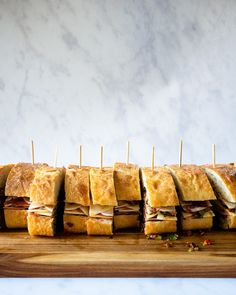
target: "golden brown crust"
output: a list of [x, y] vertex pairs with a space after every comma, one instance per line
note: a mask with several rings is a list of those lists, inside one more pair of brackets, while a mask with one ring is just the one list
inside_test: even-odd
[[55, 218], [50, 217], [46, 216], [35, 215], [33, 214], [28, 214], [27, 219], [28, 227], [28, 231], [30, 235], [35, 236], [33, 235], [48, 236], [54, 236], [55, 234]]
[[6, 226], [8, 228], [14, 228], [16, 229], [27, 228], [27, 210], [18, 210], [8, 209], [4, 208], [4, 214]]
[[69, 215], [64, 215], [64, 232], [67, 233], [87, 233], [87, 220], [88, 218], [84, 216], [72, 215], [71, 215], [67, 214]]
[[162, 167], [158, 167], [153, 170], [150, 168], [142, 168], [142, 174], [143, 184], [146, 189], [147, 195], [149, 202], [150, 206], [154, 208], [164, 206], [175, 206], [179, 205], [179, 202], [175, 186], [174, 181], [171, 174], [168, 169]]
[[154, 234], [158, 234], [176, 232], [177, 230], [177, 225], [176, 221], [148, 221], [144, 223], [146, 224], [145, 225], [144, 230], [145, 235]]
[[181, 224], [182, 230], [193, 230], [204, 229], [208, 229], [212, 228], [213, 224], [213, 217], [207, 217], [203, 218], [199, 218], [191, 219], [192, 218], [185, 219], [181, 218]]
[[92, 203], [94, 204], [101, 205], [105, 205], [116, 206], [117, 204], [114, 182], [113, 173], [113, 169], [111, 168], [103, 168], [102, 170], [98, 168], [91, 168], [90, 171], [90, 183], [92, 199]]
[[112, 220], [110, 221], [102, 219], [96, 218], [89, 218], [87, 222], [87, 234], [90, 235], [113, 235]]
[[89, 182], [89, 169], [85, 168], [71, 167], [70, 165], [71, 168], [66, 169], [65, 180], [65, 201], [67, 202], [80, 204], [84, 206], [89, 206], [90, 204]]
[[123, 215], [115, 215], [114, 218], [114, 228], [117, 229], [134, 228], [140, 227], [140, 219], [139, 221], [140, 216], [137, 214], [129, 215], [125, 215], [125, 214]]
[[0, 165], [0, 188], [3, 189], [5, 188], [6, 181], [9, 173], [12, 168], [13, 168], [14, 164], [8, 164], [4, 165]]
[[35, 172], [38, 167], [39, 169], [39, 165], [35, 164], [36, 165], [33, 165], [29, 163], [18, 163], [11, 169], [9, 175], [8, 174], [5, 190], [5, 195], [7, 196], [28, 197], [29, 197], [30, 193], [30, 186], [34, 178]]
[[30, 188], [30, 201], [42, 204], [51, 205], [56, 205], [58, 201], [58, 198], [61, 186], [64, 180], [65, 170], [64, 168], [41, 167], [41, 168], [36, 170], [35, 176]]
[[230, 197], [229, 201], [234, 202], [236, 202], [236, 167], [228, 165], [218, 165], [214, 168], [211, 166], [206, 167], [207, 169], [205, 170], [209, 170], [208, 169], [213, 171], [218, 175], [220, 179], [223, 183], [228, 191], [229, 191]]
[[202, 168], [195, 165], [184, 165], [180, 167], [176, 165], [166, 167], [171, 171], [172, 174], [178, 189], [179, 197], [184, 201], [195, 201], [214, 200], [216, 199], [215, 195], [208, 179], [205, 173]]
[[130, 201], [141, 200], [140, 178], [139, 173], [139, 169], [137, 165], [131, 164], [119, 163], [115, 163], [114, 166], [114, 177], [115, 187], [117, 198], [117, 200], [123, 200]]

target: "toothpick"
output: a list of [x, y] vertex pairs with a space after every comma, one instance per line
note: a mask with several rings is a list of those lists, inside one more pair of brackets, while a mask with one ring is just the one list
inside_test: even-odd
[[80, 145], [79, 158], [79, 165], [81, 169], [82, 166], [82, 145]]
[[58, 154], [58, 147], [56, 147], [56, 149], [54, 157], [54, 168], [58, 167], [57, 166]]
[[183, 166], [182, 165], [182, 156], [183, 142], [184, 141], [180, 140], [179, 151], [179, 167]]
[[128, 140], [127, 145], [127, 151], [126, 164], [128, 165], [129, 164], [130, 152], [130, 143]]
[[212, 160], [213, 168], [215, 168], [216, 161], [216, 157], [215, 144], [212, 144]]
[[32, 162], [33, 166], [35, 162], [34, 149], [34, 143], [32, 139], [31, 141], [31, 154]]
[[154, 171], [154, 160], [155, 154], [154, 156], [155, 150], [154, 144], [152, 147], [152, 171]]
[[100, 149], [100, 170], [102, 170], [103, 166], [103, 146], [101, 146]]

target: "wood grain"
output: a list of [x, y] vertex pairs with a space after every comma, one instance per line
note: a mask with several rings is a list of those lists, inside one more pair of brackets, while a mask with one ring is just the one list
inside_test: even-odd
[[[27, 233], [21, 232], [10, 232], [0, 233], [0, 276], [3, 277], [236, 277], [236, 232], [219, 232], [208, 233], [203, 236], [195, 235], [188, 237], [182, 237], [173, 243], [172, 247], [166, 248], [166, 241], [152, 240], [147, 240], [143, 234], [125, 233], [115, 235], [112, 239], [107, 237], [91, 237], [80, 235], [61, 236], [56, 238], [38, 237], [30, 237]], [[185, 242], [193, 242], [201, 246], [200, 251], [189, 252]], [[214, 245], [202, 247], [202, 242], [206, 239], [210, 239], [214, 241]]]

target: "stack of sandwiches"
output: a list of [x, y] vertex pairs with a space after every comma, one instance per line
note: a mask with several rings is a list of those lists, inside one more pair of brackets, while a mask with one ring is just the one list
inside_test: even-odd
[[70, 233], [87, 233], [87, 221], [89, 213], [90, 200], [89, 181], [89, 168], [85, 167], [80, 167], [71, 165], [66, 169], [65, 178], [65, 197], [64, 220], [64, 231]]
[[117, 204], [114, 182], [114, 172], [112, 168], [90, 168], [90, 182], [92, 202], [89, 209], [89, 217], [87, 223], [87, 231], [88, 235], [113, 235], [113, 226], [114, 208]]
[[218, 218], [217, 223], [221, 228], [226, 229], [236, 228], [236, 167], [227, 165], [223, 166], [222, 165], [218, 165], [214, 167], [209, 166], [205, 166], [204, 169], [210, 181], [216, 195], [217, 199], [214, 203], [214, 209]]
[[211, 209], [212, 205], [210, 201], [216, 199], [215, 195], [208, 179], [202, 168], [195, 165], [184, 165], [180, 167], [176, 165], [167, 167], [171, 172], [174, 179], [180, 201], [181, 208], [180, 217], [181, 228], [184, 230], [188, 230], [209, 229], [213, 226], [213, 218], [214, 214]]
[[115, 189], [118, 203], [115, 207], [114, 218], [114, 225], [115, 229], [136, 228], [140, 228], [140, 218], [141, 220], [140, 211], [140, 207], [142, 199], [141, 194], [139, 169], [137, 165], [131, 164], [119, 163], [115, 163], [114, 168], [114, 175]]
[[1, 165], [0, 168], [0, 230], [4, 229], [5, 227], [4, 213], [3, 208], [6, 197], [5, 194], [5, 186], [8, 175], [10, 171], [14, 165], [13, 164], [9, 164], [7, 165]]
[[63, 215], [64, 185], [64, 180], [65, 168], [55, 168], [43, 166], [36, 170], [34, 178], [30, 188], [30, 199], [31, 203], [28, 212], [27, 220], [28, 222], [28, 230], [30, 235], [35, 235], [54, 236], [57, 231], [62, 230], [63, 224]]
[[144, 232], [146, 235], [155, 234], [159, 234], [177, 231], [177, 215], [175, 206], [179, 206], [179, 202], [173, 179], [170, 173], [166, 168], [155, 168], [154, 170], [150, 168], [144, 168], [141, 170], [142, 176], [143, 191], [144, 205]]
[[34, 178], [35, 172], [39, 165], [35, 165], [28, 163], [18, 163], [11, 169], [6, 181], [5, 194], [7, 197], [4, 203], [4, 214], [6, 226], [8, 228], [27, 228], [27, 211], [30, 204], [29, 198], [30, 196], [30, 187], [32, 182]]

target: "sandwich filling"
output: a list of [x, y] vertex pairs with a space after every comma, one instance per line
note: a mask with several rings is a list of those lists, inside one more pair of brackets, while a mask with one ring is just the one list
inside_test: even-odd
[[214, 209], [220, 214], [224, 216], [233, 215], [235, 215], [236, 213], [236, 203], [230, 202], [224, 199], [222, 195], [218, 192], [217, 193], [217, 199], [218, 200], [214, 201]]
[[138, 201], [118, 201], [118, 207], [117, 205], [114, 209], [115, 215], [135, 215], [140, 214], [140, 202]]
[[39, 216], [55, 217], [56, 209], [57, 208], [53, 205], [46, 205], [33, 202], [30, 205], [28, 210], [30, 214], [36, 215]]
[[29, 208], [30, 202], [28, 197], [7, 197], [4, 203], [4, 209], [19, 210], [27, 210]]
[[182, 208], [182, 217], [185, 219], [196, 218], [213, 217], [214, 215], [213, 211], [211, 209], [212, 205], [210, 201], [182, 201], [180, 204]]
[[150, 221], [157, 221], [170, 220], [177, 221], [177, 219], [176, 215], [177, 215], [175, 206], [168, 206], [154, 207], [150, 206], [149, 200], [145, 190], [144, 194], [144, 198], [145, 202], [144, 207], [144, 216], [145, 222]]
[[93, 218], [99, 219], [110, 220], [112, 221], [114, 214], [113, 206], [109, 206], [103, 205], [105, 206], [99, 205], [91, 205], [89, 211], [89, 216]]
[[78, 204], [72, 203], [65, 203], [65, 207], [64, 212], [65, 215], [73, 215], [88, 216], [89, 214], [89, 207]]

